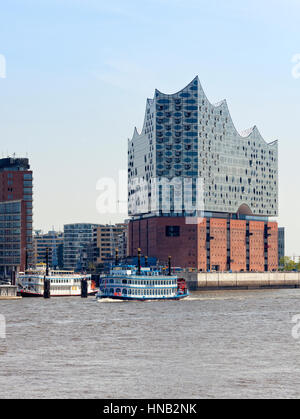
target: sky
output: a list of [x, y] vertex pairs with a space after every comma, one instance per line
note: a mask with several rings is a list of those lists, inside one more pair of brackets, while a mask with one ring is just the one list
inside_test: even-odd
[[279, 226], [286, 226], [286, 254], [300, 256], [300, 193], [299, 189], [300, 121], [300, 0], [187, 0], [8, 0], [0, 0], [0, 157], [9, 155], [28, 156], [34, 173], [34, 229], [63, 229], [64, 224], [75, 222], [105, 223], [122, 221], [127, 214], [98, 214], [97, 200], [101, 192], [97, 189], [97, 181], [105, 177], [118, 180], [120, 171], [127, 170], [127, 142], [135, 127], [142, 129], [146, 99], [153, 96], [155, 88], [165, 93], [173, 93], [185, 87], [197, 74], [210, 102], [214, 103], [226, 98], [236, 127], [240, 131], [256, 124], [267, 142], [279, 139]]

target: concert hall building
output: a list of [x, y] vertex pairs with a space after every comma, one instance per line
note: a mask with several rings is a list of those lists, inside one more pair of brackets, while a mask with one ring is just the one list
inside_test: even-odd
[[184, 88], [175, 94], [164, 94], [156, 89], [154, 99], [147, 99], [144, 125], [140, 134], [135, 127], [132, 139], [128, 141], [128, 209], [131, 219], [128, 232], [129, 254], [134, 257], [140, 247], [144, 255], [158, 258], [161, 263], [166, 263], [169, 255], [173, 258], [173, 265], [186, 268], [195, 268], [199, 271], [272, 271], [278, 269], [278, 224], [272, 218], [278, 216], [278, 141], [266, 143], [256, 126], [243, 132], [238, 132], [233, 124], [226, 100], [216, 104], [210, 104], [197, 77]]

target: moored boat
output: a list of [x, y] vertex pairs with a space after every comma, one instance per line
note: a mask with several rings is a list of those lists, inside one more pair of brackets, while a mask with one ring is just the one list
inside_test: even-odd
[[95, 295], [97, 292], [95, 284], [91, 279], [91, 275], [74, 273], [73, 271], [55, 270], [48, 270], [47, 275], [40, 270], [31, 270], [24, 273], [19, 273], [17, 280], [19, 294], [24, 297], [42, 297], [44, 293], [44, 286], [45, 280], [48, 280], [50, 285], [50, 296], [52, 297], [81, 296], [81, 281], [83, 280], [87, 281], [87, 295]]

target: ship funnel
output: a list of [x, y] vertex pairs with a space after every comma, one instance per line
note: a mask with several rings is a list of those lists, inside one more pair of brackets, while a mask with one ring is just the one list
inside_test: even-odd
[[138, 273], [140, 276], [141, 272], [141, 250], [142, 249], [138, 248]]
[[47, 246], [46, 251], [46, 277], [49, 276], [49, 250]]

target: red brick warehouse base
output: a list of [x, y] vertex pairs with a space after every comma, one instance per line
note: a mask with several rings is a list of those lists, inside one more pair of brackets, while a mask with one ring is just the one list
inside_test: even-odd
[[152, 257], [157, 257], [160, 263], [167, 263], [168, 255], [172, 256], [172, 265], [184, 268], [195, 268], [200, 271], [216, 270], [221, 271], [255, 271], [260, 272], [278, 270], [278, 226], [276, 222], [255, 221], [215, 218], [196, 218], [193, 224], [189, 223], [190, 219], [183, 217], [153, 217], [145, 219], [133, 220], [129, 222], [129, 256], [136, 256], [138, 248], [141, 248], [143, 254]]

